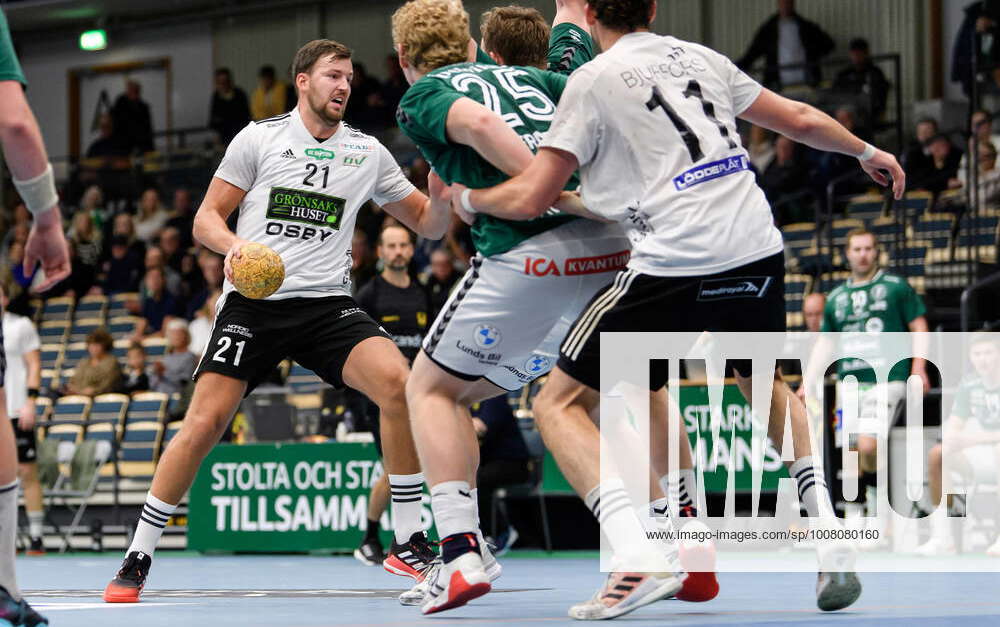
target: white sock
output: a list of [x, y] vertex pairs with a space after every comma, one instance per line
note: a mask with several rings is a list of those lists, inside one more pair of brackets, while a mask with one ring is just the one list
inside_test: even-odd
[[647, 544], [645, 530], [632, 508], [631, 501], [620, 479], [611, 479], [599, 484], [589, 491], [584, 499], [601, 526], [610, 543], [615, 554], [619, 556], [633, 556], [643, 551]]
[[666, 497], [677, 502], [680, 509], [686, 507], [697, 509], [694, 499], [697, 494], [695, 473], [693, 469], [679, 469], [679, 470], [660, 477], [659, 482], [662, 490]]
[[477, 506], [476, 502], [473, 498], [471, 489], [467, 481], [445, 481], [431, 487], [431, 503], [438, 534], [441, 539], [457, 533], [473, 533], [477, 528], [476, 518]]
[[15, 559], [15, 548], [17, 529], [18, 492], [17, 487], [19, 482], [15, 481], [11, 483], [0, 487], [0, 585], [18, 602], [21, 598], [21, 593], [16, 582]]
[[44, 511], [28, 511], [27, 515], [29, 526], [29, 537], [33, 540], [42, 538], [43, 532]]
[[794, 461], [788, 469], [789, 475], [797, 481], [799, 499], [811, 518], [826, 518], [832, 516], [833, 510], [822, 472], [816, 470], [813, 466], [813, 457], [805, 456]]
[[865, 491], [865, 504], [866, 510], [869, 515], [875, 515], [877, 512], [880, 516], [882, 512], [878, 512], [877, 486], [866, 486]]
[[481, 513], [478, 506], [478, 498], [479, 488], [473, 488], [470, 490], [473, 502], [476, 504], [476, 535], [481, 547], [484, 547], [483, 554], [484, 558], [486, 552], [485, 547], [488, 546], [481, 528]]
[[135, 535], [126, 553], [137, 552], [142, 552], [152, 557], [167, 522], [177, 508], [176, 504], [171, 505], [160, 500], [148, 492], [137, 526]]
[[400, 544], [407, 542], [413, 534], [422, 531], [421, 518], [422, 486], [425, 479], [422, 472], [408, 475], [389, 474], [389, 479], [391, 495], [391, 504], [395, 541]]
[[952, 537], [951, 522], [948, 516], [947, 507], [943, 504], [930, 514], [931, 530], [931, 537], [950, 545], [954, 542]]

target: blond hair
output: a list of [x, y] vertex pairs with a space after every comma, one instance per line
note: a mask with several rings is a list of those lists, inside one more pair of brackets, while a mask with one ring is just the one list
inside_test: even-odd
[[505, 65], [546, 67], [547, 62], [548, 47], [551, 28], [547, 21], [537, 9], [513, 5], [491, 9], [483, 14], [480, 21], [483, 49], [499, 55]]
[[468, 14], [457, 0], [410, 0], [392, 15], [392, 32], [394, 43], [403, 47], [402, 56], [419, 72], [426, 73], [443, 66], [467, 61], [470, 36]]

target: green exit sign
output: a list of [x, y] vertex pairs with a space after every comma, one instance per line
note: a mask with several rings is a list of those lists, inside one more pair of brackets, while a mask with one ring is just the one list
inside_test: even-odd
[[91, 51], [104, 50], [107, 46], [106, 30], [101, 29], [82, 32], [80, 36], [79, 41], [79, 45], [82, 50]]

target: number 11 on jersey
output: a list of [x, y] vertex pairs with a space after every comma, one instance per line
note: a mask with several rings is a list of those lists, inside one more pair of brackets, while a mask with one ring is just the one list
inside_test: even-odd
[[[667, 100], [658, 86], [654, 85], [652, 89], [652, 96], [646, 103], [647, 109], [651, 111], [657, 108], [662, 108], [680, 135], [686, 146], [693, 162], [703, 159], [704, 155], [699, 138]], [[700, 82], [691, 79], [682, 94], [687, 98], [694, 97], [701, 101], [704, 114], [716, 125], [722, 136], [727, 141], [729, 149], [735, 149], [737, 145], [730, 135], [729, 130], [722, 121], [715, 116], [715, 105], [704, 97]]]

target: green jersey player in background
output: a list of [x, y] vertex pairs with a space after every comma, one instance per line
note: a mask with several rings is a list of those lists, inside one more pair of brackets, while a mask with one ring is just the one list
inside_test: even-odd
[[[629, 245], [620, 227], [552, 212], [535, 220], [518, 222], [479, 215], [471, 227], [477, 253], [469, 270], [429, 330], [407, 385], [407, 397], [413, 413], [414, 434], [432, 496], [432, 508], [442, 543], [442, 568], [429, 579], [432, 590], [423, 603], [424, 614], [459, 606], [489, 590], [489, 579], [481, 560], [474, 479], [478, 460], [478, 447], [467, 409], [471, 403], [517, 389], [551, 370], [570, 321], [627, 260]], [[495, 185], [522, 171], [547, 130], [566, 82], [566, 75], [545, 71], [551, 60], [566, 73], [589, 59], [593, 49], [583, 25], [583, 2], [558, 2], [552, 50], [546, 51], [537, 37], [514, 36], [545, 26], [538, 12], [495, 9], [484, 22], [483, 47], [492, 63], [468, 62], [468, 16], [460, 4], [447, 0], [413, 0], [393, 15], [393, 35], [403, 70], [411, 86], [401, 101], [397, 115], [400, 127], [447, 184]], [[523, 28], [506, 30], [503, 25], [518, 19]], [[566, 184], [567, 190], [577, 187], [575, 179]], [[524, 65], [510, 66], [508, 56]]]
[[[41, 132], [24, 94], [27, 82], [15, 54], [5, 16], [0, 10], [0, 142], [5, 160], [19, 194], [33, 216], [33, 222], [25, 248], [25, 274], [30, 277], [39, 261], [46, 278], [37, 291], [45, 291], [69, 275], [70, 263], [67, 244], [63, 232], [53, 173], [42, 140]], [[7, 418], [4, 384], [5, 364], [3, 354], [0, 350], [0, 625], [33, 627], [48, 624], [47, 620], [35, 612], [22, 598], [16, 582], [15, 565], [15, 550], [18, 496], [17, 487], [18, 455], [11, 422]], [[0, 331], [0, 347], [4, 344]]]

